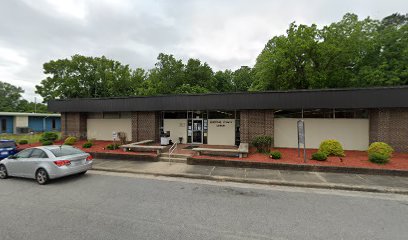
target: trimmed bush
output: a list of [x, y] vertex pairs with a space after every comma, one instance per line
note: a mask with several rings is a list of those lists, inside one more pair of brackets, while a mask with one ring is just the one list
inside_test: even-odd
[[327, 157], [328, 156], [333, 156], [344, 157], [345, 155], [343, 148], [340, 142], [336, 140], [332, 139], [327, 140], [323, 141], [322, 141], [319, 147], [319, 152], [325, 153]]
[[46, 141], [42, 141], [42, 145], [45, 146], [54, 144], [53, 143], [53, 141], [47, 140]]
[[270, 149], [272, 145], [273, 138], [270, 136], [256, 136], [252, 141], [252, 145], [257, 148], [257, 151], [263, 153], [269, 152]]
[[92, 142], [88, 141], [89, 142], [84, 143], [82, 147], [85, 148], [91, 148], [93, 146]]
[[57, 140], [58, 138], [58, 134], [54, 132], [44, 132], [41, 137], [40, 140], [40, 142], [49, 141], [53, 142]]
[[327, 154], [326, 154], [323, 152], [316, 152], [312, 154], [312, 160], [323, 161], [327, 160]]
[[76, 140], [77, 141], [76, 137], [74, 137], [70, 136], [72, 137], [67, 137], [64, 142], [65, 145], [71, 145], [75, 144]]
[[371, 144], [368, 149], [368, 154], [369, 156], [375, 153], [380, 154], [387, 157], [388, 158], [392, 157], [392, 153], [394, 152], [394, 149], [390, 146], [387, 144], [383, 142], [375, 142]]
[[389, 162], [389, 157], [383, 154], [374, 152], [369, 155], [369, 161], [377, 164], [385, 164]]
[[28, 144], [28, 140], [24, 139], [23, 139], [18, 142], [21, 146], [22, 145]]
[[282, 158], [282, 154], [278, 151], [274, 151], [270, 153], [270, 157], [273, 159], [281, 159]]
[[109, 144], [106, 148], [109, 150], [113, 150], [118, 149], [120, 145], [118, 144]]

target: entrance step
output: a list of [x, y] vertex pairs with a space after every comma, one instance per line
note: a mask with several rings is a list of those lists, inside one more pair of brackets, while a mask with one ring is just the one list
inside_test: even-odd
[[[187, 154], [174, 153], [170, 155], [172, 156], [170, 157], [179, 158], [183, 158], [187, 159], [187, 158], [192, 156], [191, 154]], [[160, 157], [164, 157], [168, 158], [169, 157], [168, 153], [162, 153], [158, 156]]]
[[[170, 162], [181, 163], [185, 163], [187, 162], [187, 158], [181, 158], [172, 156], [170, 159]], [[159, 159], [159, 161], [165, 162], [169, 162], [169, 157], [167, 156], [160, 156]]]

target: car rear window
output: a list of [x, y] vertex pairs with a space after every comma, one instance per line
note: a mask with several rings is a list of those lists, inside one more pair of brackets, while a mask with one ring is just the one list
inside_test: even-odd
[[15, 148], [16, 146], [15, 142], [0, 142], [0, 148]]
[[62, 148], [57, 148], [49, 150], [57, 157], [60, 157], [65, 156], [79, 154], [83, 154], [84, 152], [76, 148], [68, 147], [60, 147]]

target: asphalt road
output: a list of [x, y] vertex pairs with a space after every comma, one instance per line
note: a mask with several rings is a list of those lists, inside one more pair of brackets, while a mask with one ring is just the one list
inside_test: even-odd
[[45, 186], [38, 185], [32, 180], [12, 178], [0, 181], [0, 240], [14, 239], [18, 240], [31, 239], [49, 240], [80, 239], [154, 239], [321, 239], [408, 239], [408, 196], [323, 190], [315, 190], [193, 180], [139, 176], [128, 174], [115, 174], [93, 172], [84, 176], [76, 176], [55, 181]]

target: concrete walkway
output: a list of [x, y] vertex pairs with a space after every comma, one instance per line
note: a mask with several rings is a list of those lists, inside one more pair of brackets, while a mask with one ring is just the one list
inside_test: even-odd
[[155, 162], [127, 161], [125, 160], [110, 160], [94, 159], [93, 170], [157, 175], [162, 176], [184, 177], [214, 180], [277, 185], [316, 188], [337, 189], [373, 192], [392, 193], [408, 194], [408, 177], [372, 175], [334, 173], [314, 172], [273, 170], [265, 169], [241, 168], [223, 167], [192, 165], [181, 163]]

